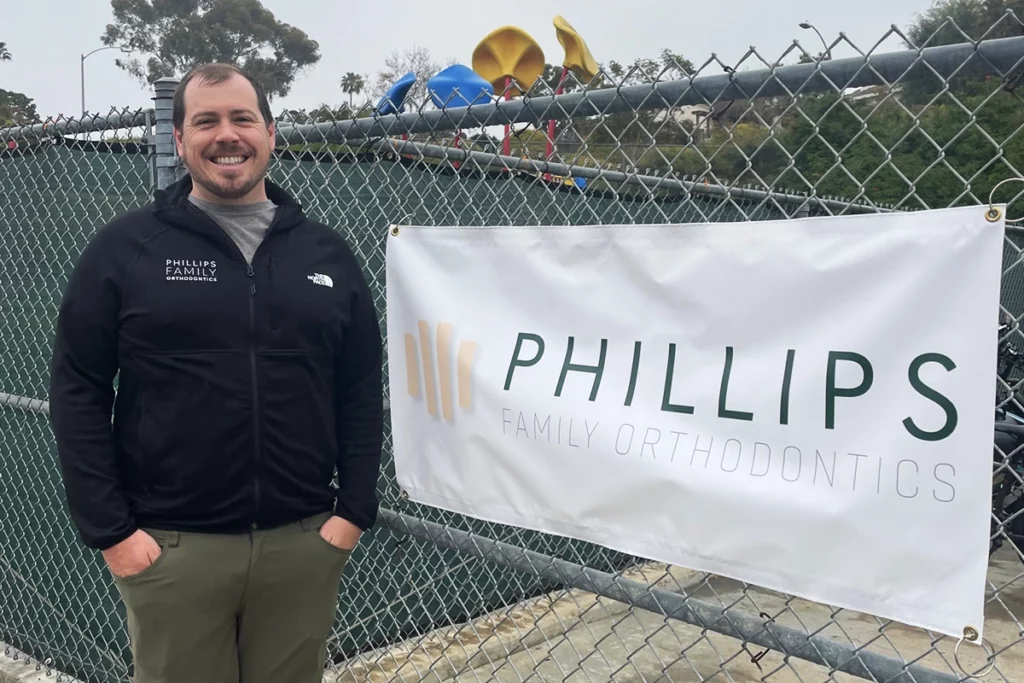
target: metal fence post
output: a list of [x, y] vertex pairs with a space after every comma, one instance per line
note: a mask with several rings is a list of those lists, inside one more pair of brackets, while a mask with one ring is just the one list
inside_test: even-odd
[[179, 82], [176, 78], [166, 77], [157, 80], [154, 84], [155, 142], [155, 148], [157, 180], [157, 189], [163, 189], [175, 182], [178, 163], [173, 133], [172, 113], [174, 92]]

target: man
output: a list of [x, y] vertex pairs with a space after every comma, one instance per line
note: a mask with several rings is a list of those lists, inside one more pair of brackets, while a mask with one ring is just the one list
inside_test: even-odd
[[60, 306], [52, 365], [50, 410], [71, 516], [86, 546], [101, 551], [125, 606], [137, 683], [311, 683], [321, 680], [342, 572], [363, 531], [374, 523], [379, 505], [376, 489], [382, 443], [382, 339], [372, 296], [353, 253], [335, 231], [304, 216], [301, 207], [266, 175], [276, 136], [268, 101], [259, 85], [234, 66], [216, 64], [199, 67], [182, 80], [172, 105], [177, 150], [189, 173], [147, 205], [117, 218], [94, 234], [78, 260]]

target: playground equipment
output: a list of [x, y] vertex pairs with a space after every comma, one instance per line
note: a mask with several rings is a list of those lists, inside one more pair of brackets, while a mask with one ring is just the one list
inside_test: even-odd
[[[455, 64], [434, 75], [427, 81], [427, 89], [434, 104], [440, 109], [451, 107], [466, 107], [479, 102], [491, 102], [494, 94], [493, 86], [470, 68], [460, 64]], [[457, 130], [453, 145], [458, 149], [460, 145], [462, 130]], [[454, 166], [458, 169], [459, 163], [455, 162]]]
[[[534, 38], [521, 28], [514, 26], [502, 26], [486, 35], [473, 50], [471, 68], [461, 64], [450, 65], [427, 80], [427, 90], [434, 105], [441, 109], [464, 107], [483, 102], [490, 102], [499, 91], [505, 101], [524, 95], [544, 75], [546, 64], [544, 51]], [[584, 82], [592, 81], [599, 72], [599, 67], [583, 38], [563, 16], [557, 15], [553, 20], [556, 36], [563, 49], [562, 70], [555, 92], [556, 96], [563, 93], [565, 80], [572, 71]], [[392, 85], [378, 103], [374, 113], [380, 116], [405, 112], [405, 100], [417, 79], [413, 72], [408, 72]], [[550, 118], [547, 127], [545, 160], [550, 159], [554, 152], [555, 119]], [[502, 148], [505, 156], [511, 155], [510, 124], [505, 124]], [[561, 179], [565, 184], [581, 185], [577, 179]], [[459, 148], [462, 130], [455, 135], [454, 145]], [[544, 173], [545, 180], [552, 180], [551, 174]]]
[[[417, 80], [414, 72], [410, 71], [398, 79], [383, 95], [374, 109], [374, 116], [382, 116], [401, 113], [405, 111], [405, 101], [410, 90]], [[407, 140], [409, 135], [403, 134], [402, 139]]]
[[[562, 70], [555, 93], [556, 96], [562, 94], [564, 86], [564, 82], [570, 71], [575, 72], [582, 82], [589, 82], [599, 73], [599, 67], [584, 40], [569, 22], [560, 15], [556, 15], [553, 21], [557, 38], [564, 51]], [[555, 119], [549, 119], [548, 124], [545, 160], [549, 160], [553, 153], [553, 142], [555, 134]]]
[[559, 84], [559, 88], [570, 70], [576, 72], [583, 81], [591, 81], [599, 71], [599, 67], [584, 40], [569, 22], [560, 15], [556, 15], [553, 20], [557, 38], [564, 49], [563, 70]]
[[[542, 76], [546, 65], [544, 53], [539, 44], [526, 32], [516, 26], [504, 26], [493, 31], [483, 38], [473, 51], [472, 58], [472, 69], [493, 86], [496, 91], [503, 92], [505, 101], [521, 95], [532, 87], [536, 80]], [[504, 128], [503, 152], [507, 156], [511, 152], [510, 125], [506, 124]]]
[[493, 85], [471, 69], [461, 64], [456, 64], [443, 70], [429, 79], [427, 83], [427, 87], [433, 102], [438, 108], [443, 109], [449, 107], [465, 107], [480, 102], [490, 102], [494, 94]]
[[404, 75], [389, 88], [378, 102], [374, 112], [381, 116], [392, 114], [403, 113], [405, 110], [404, 102], [410, 90], [416, 81], [415, 73], [410, 71]]

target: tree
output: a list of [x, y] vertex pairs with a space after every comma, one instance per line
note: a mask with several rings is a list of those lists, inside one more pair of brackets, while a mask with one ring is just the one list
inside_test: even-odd
[[341, 81], [341, 88], [345, 93], [349, 95], [349, 107], [354, 109], [353, 100], [353, 95], [363, 91], [366, 85], [366, 82], [363, 76], [352, 72], [347, 72]]
[[[907, 46], [914, 49], [1016, 36], [1024, 34], [1024, 0], [938, 0], [926, 11], [919, 14], [907, 28]], [[904, 100], [911, 104], [927, 103], [948, 86], [950, 90], [958, 91], [976, 78], [967, 71], [957, 73], [947, 83], [926, 66], [919, 64], [911, 68], [901, 81], [904, 86]], [[972, 58], [968, 64], [976, 65], [984, 61], [980, 58]]]
[[298, 28], [281, 22], [257, 0], [110, 0], [115, 22], [108, 24], [101, 40], [106, 46], [124, 46], [149, 57], [144, 64], [138, 59], [116, 60], [117, 66], [147, 85], [162, 77], [180, 77], [197, 65], [210, 62], [229, 62], [246, 69], [263, 84], [269, 98], [288, 95], [296, 75], [320, 60], [319, 44]]
[[7, 47], [5, 42], [0, 42], [0, 61], [11, 61], [13, 58]]
[[[976, 40], [1020, 36], [1024, 31], [1021, 22], [1024, 18], [1024, 0], [936, 0], [928, 10], [917, 15], [906, 31], [911, 47], [927, 47], [968, 42]], [[1012, 10], [1016, 18], [1007, 13]]]
[[5, 90], [0, 87], [0, 127], [30, 125], [40, 122], [34, 101], [22, 93]]
[[284, 111], [276, 117], [279, 125], [305, 125], [317, 123], [329, 123], [352, 118], [352, 112], [350, 106], [344, 103], [338, 106], [332, 106], [326, 103], [322, 103], [315, 108], [308, 111], [293, 109], [289, 109]]
[[[674, 118], [678, 112], [669, 112], [665, 109], [656, 108], [637, 111], [627, 111], [576, 122], [574, 126], [589, 146], [603, 147], [634, 160], [639, 159], [657, 145], [682, 145], [691, 141], [691, 127]], [[615, 60], [599, 65], [603, 74], [598, 77], [611, 82], [610, 86], [630, 86], [688, 78], [696, 74], [693, 62], [664, 47], [657, 58], [638, 58], [626, 66]]]
[[375, 99], [379, 99], [397, 80], [410, 71], [414, 73], [417, 79], [405, 100], [418, 110], [425, 101], [427, 80], [443, 69], [455, 64], [457, 60], [451, 57], [441, 62], [435, 62], [428, 49], [415, 46], [402, 52], [394, 51], [385, 60], [385, 67], [378, 72], [370, 93]]

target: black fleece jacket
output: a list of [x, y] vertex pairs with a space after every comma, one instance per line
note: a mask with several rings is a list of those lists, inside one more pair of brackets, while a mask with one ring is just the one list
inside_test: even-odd
[[279, 187], [266, 180], [268, 196], [279, 208], [250, 268], [230, 237], [187, 199], [192, 180], [187, 177], [155, 196], [154, 203], [122, 215], [97, 231], [85, 247], [66, 286], [57, 321], [51, 370], [50, 415], [71, 516], [86, 546], [103, 550], [130, 536], [138, 527], [221, 533], [276, 527], [329, 509], [365, 530], [374, 524], [379, 505], [377, 490], [383, 431], [382, 337], [372, 295], [353, 252], [337, 232], [306, 217], [298, 204]]

